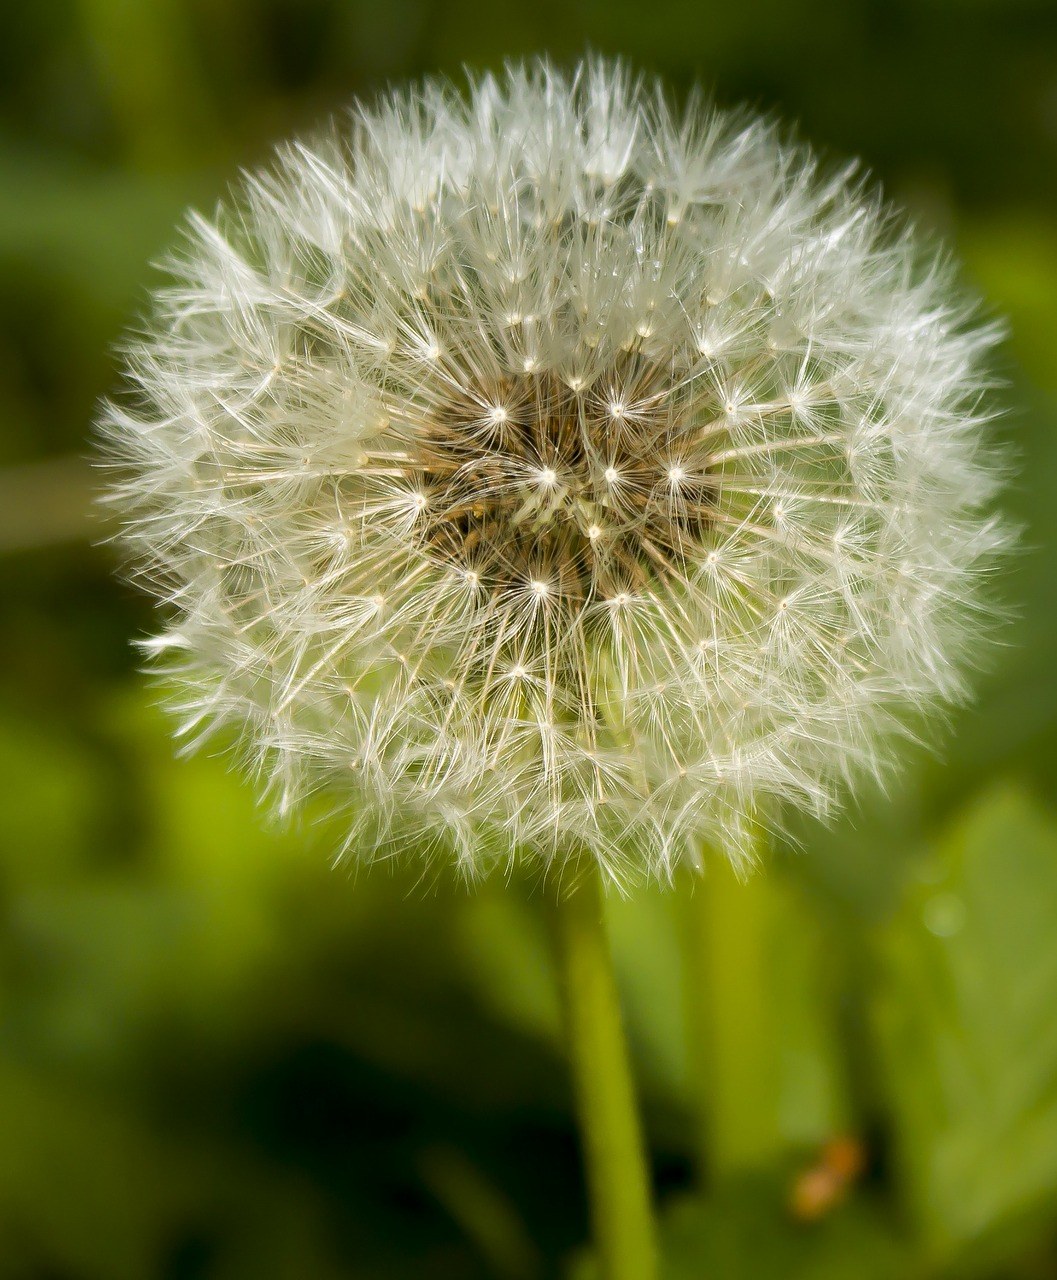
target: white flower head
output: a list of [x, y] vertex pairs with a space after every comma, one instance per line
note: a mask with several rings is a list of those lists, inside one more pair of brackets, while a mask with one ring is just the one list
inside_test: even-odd
[[392, 94], [249, 176], [210, 222], [194, 215], [144, 338], [133, 343], [128, 364], [137, 395], [105, 411], [103, 430], [127, 544], [172, 624], [149, 648], [173, 678], [174, 702], [189, 742], [234, 725], [244, 754], [284, 814], [320, 790], [346, 814], [347, 853], [365, 857], [415, 841], [445, 848], [469, 874], [525, 852], [549, 862], [591, 855], [613, 879], [666, 875], [710, 844], [741, 860], [757, 813], [785, 802], [825, 812], [846, 780], [881, 767], [903, 712], [963, 694], [962, 672], [989, 616], [978, 586], [1007, 534], [988, 510], [1000, 472], [987, 439], [980, 357], [994, 341], [938, 265], [848, 171], [829, 173], [770, 123], [692, 102], [684, 114], [622, 65], [593, 60], [568, 75], [537, 61], [473, 81], [466, 96], [439, 82]]

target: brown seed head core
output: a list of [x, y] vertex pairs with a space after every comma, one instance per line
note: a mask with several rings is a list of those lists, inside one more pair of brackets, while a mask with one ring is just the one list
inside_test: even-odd
[[685, 571], [686, 554], [708, 525], [716, 484], [695, 427], [702, 421], [701, 397], [679, 396], [671, 367], [631, 354], [609, 374], [588, 387], [550, 372], [530, 372], [470, 386], [433, 413], [420, 431], [409, 471], [424, 504], [420, 529], [424, 545], [438, 557], [479, 581], [487, 592], [531, 588], [575, 607]]

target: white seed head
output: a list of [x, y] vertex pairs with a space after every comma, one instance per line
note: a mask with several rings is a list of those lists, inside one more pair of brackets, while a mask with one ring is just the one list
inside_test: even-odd
[[284, 814], [321, 790], [347, 815], [347, 852], [366, 857], [417, 839], [446, 848], [469, 874], [524, 852], [549, 861], [592, 855], [613, 879], [668, 874], [709, 842], [739, 860], [758, 812], [782, 800], [824, 812], [847, 779], [881, 767], [903, 710], [955, 697], [988, 615], [978, 585], [1007, 534], [988, 510], [999, 472], [987, 439], [980, 358], [996, 334], [976, 324], [948, 277], [847, 170], [831, 175], [769, 123], [694, 103], [678, 114], [656, 86], [609, 62], [591, 61], [569, 76], [535, 62], [474, 81], [467, 96], [432, 82], [363, 109], [249, 177], [210, 221], [195, 215], [128, 365], [136, 394], [104, 411], [106, 459], [119, 470], [110, 491], [140, 573], [171, 614], [170, 631], [147, 646], [171, 675], [182, 731], [192, 743], [227, 726]]

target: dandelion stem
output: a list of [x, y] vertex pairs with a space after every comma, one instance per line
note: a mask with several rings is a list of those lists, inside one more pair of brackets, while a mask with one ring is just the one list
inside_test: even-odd
[[655, 1233], [646, 1159], [604, 917], [604, 900], [596, 868], [585, 869], [575, 888], [558, 898], [557, 929], [562, 968], [567, 1025], [594, 1235], [603, 1280], [654, 1280], [657, 1273]]
[[695, 878], [680, 897], [685, 906], [685, 1010], [691, 1098], [696, 1114], [696, 1151], [699, 1176], [714, 1181], [768, 1165], [781, 1147], [774, 1060], [775, 1039], [768, 952], [773, 914], [773, 887], [769, 877], [758, 873], [741, 881], [725, 856], [710, 858], [704, 880]]

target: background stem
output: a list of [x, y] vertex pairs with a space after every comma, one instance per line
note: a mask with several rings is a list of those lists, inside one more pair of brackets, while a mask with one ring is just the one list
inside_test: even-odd
[[697, 1160], [700, 1177], [716, 1180], [768, 1165], [781, 1148], [776, 1081], [776, 1034], [769, 952], [774, 890], [769, 876], [759, 871], [740, 881], [726, 858], [717, 854], [709, 859], [706, 875], [684, 886], [686, 1018], [691, 1097], [697, 1116]]
[[649, 1180], [604, 917], [604, 899], [596, 868], [590, 867], [571, 890], [559, 898], [556, 912], [569, 1040], [595, 1242], [603, 1280], [654, 1280], [657, 1274], [656, 1246]]

